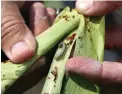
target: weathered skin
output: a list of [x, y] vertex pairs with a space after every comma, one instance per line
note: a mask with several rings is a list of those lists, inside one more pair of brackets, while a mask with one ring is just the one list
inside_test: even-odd
[[118, 84], [122, 84], [122, 67], [121, 69], [122, 63], [115, 62], [114, 61], [112, 65], [111, 62], [107, 61], [104, 61], [101, 65], [98, 61], [85, 57], [75, 57], [70, 59], [69, 59], [66, 67], [68, 71], [75, 73], [79, 73], [78, 74], [85, 77], [91, 81], [95, 81], [93, 82], [106, 85], [116, 84], [114, 83]]

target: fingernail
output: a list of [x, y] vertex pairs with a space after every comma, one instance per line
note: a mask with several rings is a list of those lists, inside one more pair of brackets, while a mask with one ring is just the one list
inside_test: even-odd
[[47, 13], [46, 9], [42, 9], [37, 11], [37, 16], [40, 16], [41, 19], [47, 19]]
[[72, 70], [73, 66], [72, 66], [74, 62], [73, 59], [69, 59], [66, 65], [66, 71], [68, 71]]
[[72, 65], [68, 64], [70, 63], [68, 62], [65, 67], [66, 67], [66, 71], [68, 71], [72, 69]]
[[81, 12], [84, 11], [85, 11], [91, 8], [93, 4], [93, 0], [77, 0], [76, 5], [77, 9], [81, 11]]
[[16, 43], [16, 44], [12, 46], [11, 50], [11, 54], [14, 55], [19, 54], [23, 52], [26, 52], [24, 51], [29, 49], [29, 48], [25, 42], [20, 42]]
[[25, 60], [33, 55], [31, 52], [32, 52], [29, 47], [25, 42], [21, 41], [22, 42], [19, 42], [12, 46], [11, 51], [11, 55], [13, 59], [13, 60], [16, 64], [18, 61], [18, 63]]
[[46, 19], [47, 17], [47, 11], [45, 7], [45, 6], [40, 3], [35, 3], [33, 6], [34, 9], [35, 7], [35, 16], [40, 18], [41, 19]]
[[51, 8], [47, 8], [48, 14], [52, 15], [56, 15], [56, 11], [55, 10]]

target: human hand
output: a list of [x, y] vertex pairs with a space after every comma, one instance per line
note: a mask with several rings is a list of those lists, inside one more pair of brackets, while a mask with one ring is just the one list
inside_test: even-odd
[[85, 14], [83, 15], [96, 16], [106, 14], [107, 14], [114, 11], [115, 10], [121, 7], [122, 7], [122, 2], [120, 1], [110, 1], [112, 0], [108, 1], [110, 0], [106, 1], [100, 1], [86, 0], [76, 0], [76, 4], [75, 2], [76, 6], [76, 7], [79, 12]]
[[[89, 58], [83, 57], [74, 57], [70, 59], [69, 59], [66, 66], [66, 70], [68, 70], [70, 72], [76, 73], [83, 76], [89, 80], [99, 84], [106, 85], [110, 85], [114, 84], [118, 85], [122, 85], [122, 63], [118, 62], [114, 62], [104, 61], [103, 64], [101, 64], [97, 61]], [[113, 11], [122, 6], [122, 2], [102, 1], [94, 1], [94, 4], [92, 0], [87, 1], [84, 1], [85, 3], [80, 2], [83, 0], [77, 0], [76, 4], [76, 8], [77, 8], [79, 12], [83, 13], [84, 15], [93, 16], [101, 15], [109, 13]], [[117, 25], [119, 26], [114, 26], [106, 29], [105, 42], [105, 46], [108, 48], [114, 48], [114, 47], [118, 48], [122, 48], [122, 43], [121, 39], [122, 33], [122, 25]], [[96, 70], [96, 72], [93, 71]], [[87, 3], [89, 2], [90, 4]]]
[[35, 37], [41, 33], [48, 28], [49, 28], [50, 24], [54, 20], [55, 12], [52, 8], [46, 8], [42, 3], [38, 3], [38, 2], [32, 5], [31, 9], [27, 9], [30, 10], [29, 21], [29, 27], [26, 25], [24, 20], [21, 14], [19, 9], [21, 8], [21, 9], [25, 7], [24, 4], [25, 2], [18, 1], [12, 2], [14, 1], [2, 1], [2, 7], [1, 28], [2, 32], [1, 36], [1, 40], [2, 44], [1, 43], [2, 49], [7, 56], [12, 62], [17, 63], [21, 63], [31, 58], [34, 54], [36, 50], [36, 42]]
[[[18, 1], [16, 2], [2, 2], [2, 42], [2, 48], [11, 61], [15, 63], [20, 63], [30, 58], [33, 56], [36, 48], [36, 44], [35, 37], [40, 34], [45, 30], [49, 28], [53, 22], [55, 18], [55, 10], [51, 8], [46, 8], [42, 3], [38, 2], [22, 2]], [[12, 85], [6, 92], [7, 93], [14, 94], [12, 93], [19, 94], [17, 93], [21, 94], [22, 93], [36, 84], [47, 74], [49, 68], [46, 60], [45, 56], [43, 56], [37, 60], [34, 64], [23, 76], [19, 78], [17, 82]], [[21, 8], [23, 12], [24, 9], [24, 15], [28, 15], [27, 16], [29, 19], [29, 24], [27, 25], [25, 24], [26, 20], [24, 22], [24, 19], [22, 19], [27, 17], [21, 17], [24, 16], [20, 13], [19, 8]], [[29, 48], [24, 47], [20, 44], [19, 43], [19, 47], [16, 43], [20, 42], [19, 41], [25, 42]], [[15, 43], [17, 48], [12, 48], [12, 50], [15, 50], [15, 53], [10, 54], [11, 49], [10, 49], [14, 44]], [[25, 14], [25, 10], [27, 10], [29, 11], [29, 17], [27, 11]], [[30, 3], [34, 3], [32, 4], [30, 6]], [[26, 4], [23, 4], [24, 3]]]

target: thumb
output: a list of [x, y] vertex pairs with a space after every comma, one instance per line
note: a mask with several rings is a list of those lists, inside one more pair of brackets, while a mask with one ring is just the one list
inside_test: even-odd
[[84, 14], [85, 15], [92, 16], [103, 15], [111, 12], [122, 6], [122, 2], [112, 1], [100, 1], [86, 0], [77, 0], [76, 3], [76, 7], [79, 12]]
[[122, 84], [122, 63], [112, 62], [103, 62], [103, 64], [100, 64], [99, 62], [89, 58], [81, 57], [76, 57], [69, 59], [69, 60], [66, 66], [66, 69], [70, 72], [76, 73], [83, 76], [89, 80], [93, 82], [106, 85], [113, 84]]
[[27, 26], [26, 26], [24, 21], [20, 14], [19, 9], [17, 5], [18, 4], [16, 4], [12, 2], [9, 2], [5, 1], [7, 2], [2, 2], [2, 9], [1, 28], [2, 32], [1, 36], [2, 48], [5, 53], [10, 60], [15, 63], [18, 63], [26, 61], [28, 59], [33, 56], [36, 48], [36, 41], [32, 33]]

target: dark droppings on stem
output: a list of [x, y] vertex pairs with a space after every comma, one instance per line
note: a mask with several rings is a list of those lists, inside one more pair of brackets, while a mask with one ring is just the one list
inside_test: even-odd
[[68, 18], [68, 16], [66, 15], [64, 15], [63, 18]]
[[82, 39], [83, 38], [79, 36], [78, 39]]
[[47, 78], [50, 79], [50, 77]]
[[68, 21], [68, 15], [65, 15], [61, 18], [65, 18], [66, 21]]
[[59, 16], [59, 19], [61, 19], [61, 16]]
[[3, 76], [4, 77], [5, 77], [4, 73]]
[[56, 72], [57, 71], [57, 67], [55, 67]]
[[90, 41], [93, 41], [91, 37], [90, 36]]
[[71, 44], [72, 44], [73, 40], [72, 40], [68, 43]]
[[48, 93], [43, 93], [46, 94], [50, 94]]
[[69, 19], [67, 18], [64, 19], [67, 21], [69, 21]]
[[53, 86], [56, 87], [56, 85]]
[[74, 14], [72, 17], [73, 18], [75, 18]]
[[69, 45], [69, 43], [66, 43], [66, 45]]
[[56, 83], [57, 78], [58, 76], [57, 71], [57, 67], [54, 67], [56, 68], [52, 71], [51, 72], [54, 76], [54, 80], [52, 80]]
[[88, 31], [89, 32], [90, 32], [89, 28]]

